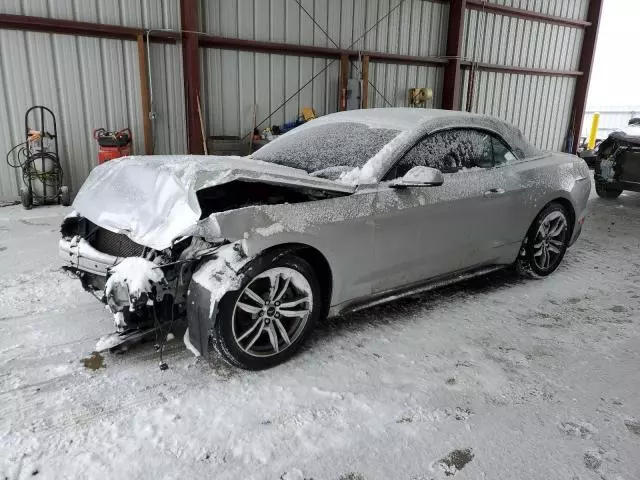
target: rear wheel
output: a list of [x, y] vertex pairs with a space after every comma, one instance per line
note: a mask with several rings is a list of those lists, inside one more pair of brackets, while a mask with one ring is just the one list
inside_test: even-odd
[[565, 207], [558, 203], [551, 203], [541, 212], [533, 223], [528, 232], [519, 257], [516, 263], [517, 268], [520, 273], [531, 277], [545, 277], [554, 272], [560, 264], [566, 252], [570, 240], [569, 217]]
[[322, 310], [322, 296], [320, 286], [312, 267], [304, 260], [287, 253], [272, 253], [256, 259], [243, 270], [244, 277], [240, 289], [228, 292], [221, 300], [214, 329], [213, 342], [214, 348], [228, 363], [245, 369], [258, 370], [272, 367], [285, 361], [295, 354], [308, 338]]
[[613, 199], [619, 197], [624, 190], [622, 188], [616, 187], [611, 186], [604, 182], [596, 181], [595, 186], [597, 195], [602, 198]]

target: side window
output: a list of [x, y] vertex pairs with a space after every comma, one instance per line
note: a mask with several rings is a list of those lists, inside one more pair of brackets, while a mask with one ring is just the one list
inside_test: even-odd
[[493, 137], [489, 134], [477, 130], [465, 129], [452, 129], [431, 134], [418, 143], [399, 160], [386, 176], [385, 181], [404, 176], [412, 168], [416, 166], [427, 166], [436, 168], [445, 173], [455, 173], [463, 169], [474, 168], [489, 168], [494, 166]]
[[506, 145], [502, 141], [497, 138], [493, 137], [492, 139], [493, 147], [493, 156], [495, 165], [500, 165], [514, 161], [516, 157]]

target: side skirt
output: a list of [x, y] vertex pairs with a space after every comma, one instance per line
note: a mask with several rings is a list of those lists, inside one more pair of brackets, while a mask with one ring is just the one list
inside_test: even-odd
[[348, 313], [351, 313], [375, 306], [387, 303], [405, 297], [433, 290], [491, 273], [506, 268], [506, 266], [491, 266], [456, 274], [438, 277], [427, 281], [402, 287], [398, 289], [390, 290], [371, 296], [350, 301], [330, 308], [329, 317], [334, 317]]

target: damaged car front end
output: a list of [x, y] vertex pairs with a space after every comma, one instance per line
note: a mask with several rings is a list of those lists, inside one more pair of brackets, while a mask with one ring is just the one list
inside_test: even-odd
[[631, 125], [623, 130], [611, 133], [608, 138], [600, 144], [595, 164], [594, 176], [597, 194], [604, 198], [616, 198], [625, 190], [640, 192], [640, 126]]
[[83, 288], [102, 301], [114, 316], [115, 331], [99, 340], [96, 349], [100, 351], [138, 340], [155, 331], [172, 332], [186, 323], [189, 327], [184, 338], [186, 346], [196, 355], [206, 354], [218, 303], [225, 293], [239, 286], [242, 268], [270, 242], [259, 242], [282, 228], [263, 207], [271, 205], [281, 206], [348, 194], [354, 188], [346, 186], [332, 186], [330, 181], [318, 178], [294, 179], [301, 174], [293, 168], [265, 165], [260, 162], [240, 158], [190, 157], [131, 157], [94, 169], [74, 201], [74, 211], [63, 220], [59, 250], [65, 270], [80, 278]]

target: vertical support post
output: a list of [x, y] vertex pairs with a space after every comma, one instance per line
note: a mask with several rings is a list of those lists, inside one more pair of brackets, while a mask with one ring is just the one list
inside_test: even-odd
[[369, 102], [368, 98], [369, 94], [369, 55], [362, 56], [362, 81], [361, 104], [361, 108], [368, 109]]
[[342, 54], [340, 58], [339, 95], [338, 111], [342, 111], [346, 110], [347, 98], [348, 75], [349, 73], [349, 58], [347, 54]]
[[188, 154], [200, 154], [204, 152], [200, 126], [198, 99], [200, 92], [200, 63], [198, 39], [197, 33], [191, 33], [199, 31], [198, 20], [198, 0], [180, 0], [181, 15], [183, 67], [187, 129], [187, 138]]
[[462, 44], [464, 28], [464, 21], [466, 6], [466, 0], [451, 0], [449, 6], [448, 28], [447, 35], [446, 55], [448, 58], [448, 63], [445, 69], [443, 84], [443, 93], [442, 108], [452, 110], [460, 110], [461, 72], [461, 66]]
[[596, 112], [593, 115], [591, 128], [588, 140], [588, 147], [587, 145], [588, 150], [594, 150], [596, 142], [599, 123], [600, 113]]
[[571, 153], [577, 152], [582, 124], [586, 106], [587, 97], [595, 52], [596, 45], [603, 2], [603, 0], [590, 0], [589, 7], [586, 20], [592, 24], [585, 29], [580, 57], [579, 69], [583, 74], [577, 80], [574, 94], [573, 107], [571, 111], [573, 125], [571, 129]]
[[475, 86], [475, 79], [476, 71], [475, 64], [472, 65], [469, 71], [469, 77], [468, 82], [466, 104], [465, 111], [472, 112], [474, 96]]
[[139, 33], [137, 40], [139, 67], [140, 87], [143, 127], [144, 151], [146, 155], [153, 155], [153, 136], [151, 119], [150, 114], [150, 99], [149, 84], [147, 64], [147, 54], [146, 47], [143, 35]]

